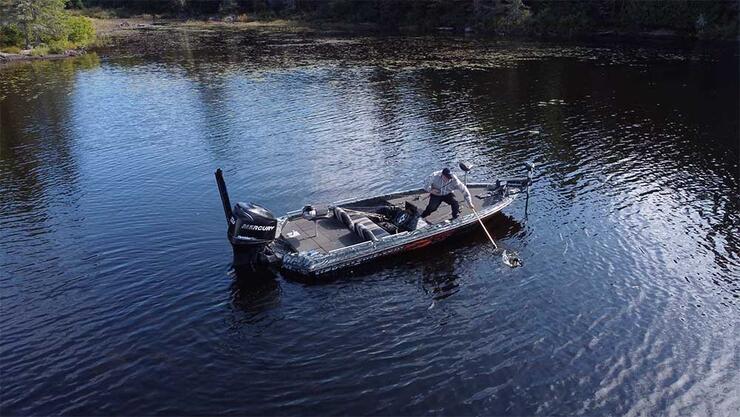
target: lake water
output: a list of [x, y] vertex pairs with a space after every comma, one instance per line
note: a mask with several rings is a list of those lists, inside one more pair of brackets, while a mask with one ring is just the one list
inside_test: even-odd
[[[71, 60], [11, 65], [0, 70], [0, 414], [51, 415], [170, 414], [353, 415], [740, 415], [740, 243], [738, 57], [737, 46], [609, 43], [566, 44], [447, 38], [383, 38], [295, 33], [148, 31], [94, 54]], [[282, 276], [236, 276], [230, 267], [231, 253], [212, 171], [223, 167], [232, 199], [258, 202], [281, 214], [304, 205], [416, 187], [430, 171], [462, 159], [476, 164], [471, 180], [523, 174], [525, 160], [539, 163], [527, 212], [522, 198], [488, 223], [500, 246], [519, 252], [524, 266], [509, 269], [478, 229], [430, 249], [376, 263], [314, 283], [297, 282]]]

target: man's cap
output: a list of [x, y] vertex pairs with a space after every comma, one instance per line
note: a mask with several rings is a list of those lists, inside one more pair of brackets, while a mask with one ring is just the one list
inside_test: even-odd
[[447, 177], [449, 178], [453, 177], [452, 176], [451, 172], [449, 168], [445, 168], [442, 170], [442, 174]]

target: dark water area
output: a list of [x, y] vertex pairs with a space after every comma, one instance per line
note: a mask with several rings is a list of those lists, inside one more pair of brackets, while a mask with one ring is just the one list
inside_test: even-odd
[[[740, 415], [740, 245], [738, 51], [735, 45], [557, 44], [450, 38], [374, 38], [274, 33], [148, 32], [95, 54], [69, 60], [0, 67], [0, 415], [202, 415], [207, 414], [298, 415]], [[279, 214], [311, 204], [416, 187], [431, 170], [460, 160], [474, 162], [473, 180], [523, 174], [525, 160], [539, 163], [527, 212], [522, 198], [488, 223], [500, 245], [519, 252], [524, 266], [512, 270], [494, 256], [483, 232], [474, 230], [440, 246], [307, 283], [277, 274], [235, 274], [213, 171], [223, 167], [233, 200], [257, 201]]]

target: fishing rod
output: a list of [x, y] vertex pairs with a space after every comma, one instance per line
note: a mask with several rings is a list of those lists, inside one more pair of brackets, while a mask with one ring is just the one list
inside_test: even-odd
[[493, 245], [495, 250], [498, 250], [498, 247], [491, 235], [485, 226], [482, 220], [477, 212], [473, 206], [471, 204], [471, 209], [475, 215], [477, 219], [487, 236]]

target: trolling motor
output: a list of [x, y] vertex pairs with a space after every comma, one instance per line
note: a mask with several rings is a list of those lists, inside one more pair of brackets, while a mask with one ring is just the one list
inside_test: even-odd
[[221, 168], [216, 170], [215, 175], [228, 227], [227, 236], [232, 246], [234, 257], [233, 263], [235, 267], [244, 266], [261, 266], [273, 264], [280, 260], [268, 246], [277, 238], [278, 220], [268, 209], [254, 203], [237, 202], [232, 208]]
[[533, 173], [535, 166], [535, 164], [531, 162], [525, 162], [524, 164], [528, 169], [526, 177], [507, 178], [496, 180], [496, 186], [505, 188], [510, 187], [514, 187], [520, 189], [528, 189], [532, 182]]
[[[532, 162], [525, 162], [524, 164], [527, 168], [527, 177], [510, 178], [497, 180], [496, 186], [501, 188], [505, 195], [507, 187], [511, 186], [521, 189], [527, 188], [527, 191], [532, 182], [533, 172], [535, 168], [535, 164]], [[467, 173], [473, 169], [473, 165], [466, 161], [461, 161], [457, 164], [464, 173], [464, 183], [467, 187]]]
[[473, 165], [465, 161], [460, 161], [458, 165], [459, 165], [460, 169], [464, 172], [464, 183], [467, 187], [467, 178], [468, 172], [472, 170], [473, 166]]

